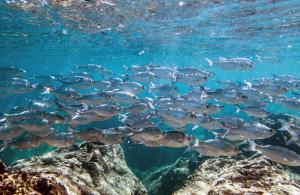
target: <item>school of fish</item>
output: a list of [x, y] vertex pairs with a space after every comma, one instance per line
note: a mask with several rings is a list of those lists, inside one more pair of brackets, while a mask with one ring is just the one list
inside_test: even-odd
[[[38, 147], [43, 144], [55, 147], [67, 147], [80, 142], [97, 142], [105, 144], [120, 144], [126, 141], [136, 144], [142, 144], [148, 147], [171, 147], [175, 148], [186, 147], [187, 151], [194, 150], [205, 156], [236, 156], [242, 153], [238, 145], [243, 142], [249, 142], [250, 149], [259, 151], [268, 158], [279, 163], [290, 166], [300, 166], [300, 155], [286, 148], [279, 146], [255, 144], [255, 140], [262, 140], [274, 136], [277, 131], [287, 131], [291, 138], [285, 143], [300, 145], [300, 118], [293, 116], [295, 122], [280, 121], [283, 127], [279, 129], [273, 129], [258, 121], [272, 114], [266, 107], [270, 104], [275, 104], [292, 111], [300, 111], [300, 78], [284, 75], [274, 75], [270, 78], [262, 78], [257, 80], [238, 82], [228, 80], [218, 81], [219, 88], [211, 89], [204, 87], [205, 83], [215, 76], [214, 72], [193, 67], [162, 66], [155, 64], [124, 66], [123, 74], [117, 75], [103, 66], [95, 64], [76, 65], [75, 70], [67, 74], [28, 76], [25, 70], [14, 67], [0, 67], [0, 101], [19, 95], [28, 97], [24, 102], [11, 108], [9, 112], [0, 114], [0, 128], [1, 152], [9, 147], [19, 149], [28, 149]], [[207, 58], [208, 68], [215, 66], [226, 71], [250, 71], [255, 68], [255, 63], [247, 58], [220, 58], [214, 61]], [[215, 115], [222, 112], [226, 107], [232, 107], [236, 109], [237, 114], [243, 113], [249, 116], [250, 121], [236, 115], [217, 117]], [[187, 132], [196, 132], [200, 129], [204, 130], [213, 134], [215, 138], [202, 141]], [[100, 128], [101, 124], [110, 120], [117, 121], [120, 126], [106, 129]]]

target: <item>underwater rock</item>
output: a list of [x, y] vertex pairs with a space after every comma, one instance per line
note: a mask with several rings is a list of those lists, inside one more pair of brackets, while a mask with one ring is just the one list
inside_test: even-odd
[[143, 180], [144, 185], [147, 187], [149, 195], [153, 194], [170, 194], [175, 191], [181, 188], [184, 183], [184, 182], [193, 172], [206, 158], [201, 157], [195, 153], [191, 153], [191, 155], [187, 156], [187, 155], [180, 158], [173, 164], [172, 165], [164, 166], [155, 171], [152, 172], [146, 177]]
[[292, 180], [287, 171], [284, 170], [281, 165], [273, 163], [260, 156], [259, 158], [251, 158], [240, 160], [225, 158], [217, 158], [209, 159], [199, 166], [192, 176], [188, 179], [181, 189], [175, 192], [174, 195], [191, 194], [207, 194], [211, 195], [220, 194], [300, 194], [300, 186]]
[[79, 194], [108, 194], [113, 195], [122, 194], [133, 194], [138, 195], [147, 193], [145, 188], [135, 175], [130, 171], [126, 164], [123, 151], [119, 145], [105, 145], [85, 143], [79, 146], [74, 146], [67, 148], [57, 150], [38, 157], [34, 157], [30, 159], [20, 160], [5, 169], [4, 173], [0, 175], [0, 194], [13, 194], [17, 193], [28, 194]]

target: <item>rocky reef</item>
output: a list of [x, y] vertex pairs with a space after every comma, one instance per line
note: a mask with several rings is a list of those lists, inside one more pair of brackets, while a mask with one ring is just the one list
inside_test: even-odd
[[79, 146], [75, 145], [71, 147], [57, 150], [38, 157], [34, 157], [30, 159], [20, 160], [13, 164], [5, 168], [3, 164], [1, 165], [0, 180], [0, 194], [57, 194], [61, 195], [70, 194], [106, 194], [115, 195], [120, 194], [124, 195], [135, 194], [133, 195], [148, 194], [143, 185], [139, 180], [129, 169], [126, 164], [123, 151], [119, 145], [110, 145], [90, 144], [86, 143]]
[[174, 195], [195, 194], [207, 194], [211, 195], [224, 194], [290, 194], [292, 195], [300, 193], [300, 186], [293, 181], [287, 171], [282, 166], [272, 162], [262, 157], [256, 158], [248, 158], [243, 160], [239, 160], [226, 158], [215, 158], [207, 160], [196, 169], [192, 176], [190, 176], [181, 189], [173, 193]]
[[175, 191], [181, 188], [188, 177], [193, 174], [194, 170], [198, 168], [200, 164], [208, 158], [201, 157], [195, 153], [189, 155], [185, 155], [177, 160], [174, 164], [164, 166], [154, 171], [144, 174], [146, 175], [142, 180], [144, 184], [148, 190], [148, 195], [165, 194], [171, 194]]

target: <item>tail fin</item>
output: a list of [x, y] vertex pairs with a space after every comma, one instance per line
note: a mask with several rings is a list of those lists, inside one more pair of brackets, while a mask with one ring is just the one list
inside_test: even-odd
[[248, 140], [249, 146], [244, 150], [247, 151], [255, 151], [256, 149], [256, 143], [252, 140]]
[[212, 60], [208, 59], [210, 58], [205, 58], [206, 62], [207, 60], [208, 66], [213, 66], [213, 64]]
[[237, 109], [236, 112], [237, 113], [239, 113], [241, 110], [241, 106], [240, 106], [237, 104], [235, 105]]
[[184, 153], [188, 153], [188, 152], [192, 151], [192, 147], [190, 146], [188, 146], [184, 152]]
[[126, 72], [130, 70], [129, 69], [126, 65], [123, 65], [124, 68]]
[[2, 152], [7, 148], [8, 144], [9, 143], [5, 142], [1, 145], [0, 146], [0, 154]]

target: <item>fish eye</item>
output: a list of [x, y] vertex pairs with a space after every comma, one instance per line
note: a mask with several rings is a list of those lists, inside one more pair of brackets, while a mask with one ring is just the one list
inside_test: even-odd
[[236, 147], [235, 146], [234, 151], [237, 151], [239, 149]]
[[209, 104], [208, 106], [207, 104], [206, 108], [210, 108]]

